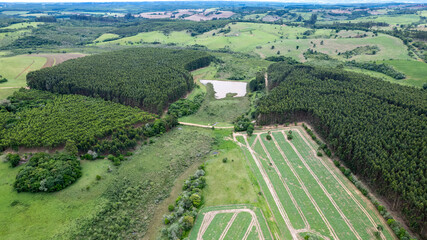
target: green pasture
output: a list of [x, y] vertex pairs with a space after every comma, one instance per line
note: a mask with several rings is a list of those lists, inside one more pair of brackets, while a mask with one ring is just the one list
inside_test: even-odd
[[[223, 140], [220, 145], [217, 153], [209, 158], [206, 162], [206, 169], [207, 175], [206, 177], [207, 185], [204, 190], [205, 206], [211, 206], [231, 204], [245, 204], [259, 202], [258, 190], [257, 186], [253, 184], [251, 177], [252, 174], [246, 163], [243, 154], [237, 145], [231, 140]], [[223, 161], [224, 157], [228, 160], [224, 163]]]
[[1, 29], [19, 29], [33, 27], [37, 27], [37, 26], [45, 23], [42, 22], [25, 22], [21, 23], [16, 23], [3, 28]]
[[206, 97], [204, 101], [198, 111], [194, 114], [187, 116], [179, 118], [179, 122], [197, 123], [195, 124], [211, 125], [216, 124], [214, 125], [218, 127], [222, 127], [233, 126], [232, 123], [235, 119], [245, 113], [250, 108], [250, 103], [248, 97], [228, 97], [221, 99], [215, 99], [213, 87], [210, 83], [206, 86], [207, 92]]
[[[240, 22], [227, 25], [224, 29], [230, 28], [230, 32], [226, 33], [219, 33], [219, 30], [215, 30], [199, 35], [193, 37], [184, 31], [178, 32], [165, 33], [157, 31], [153, 32], [139, 33], [137, 35], [107, 42], [100, 42], [95, 45], [138, 45], [149, 42], [156, 42], [164, 44], [170, 44], [172, 43], [183, 46], [194, 45], [202, 45], [213, 50], [224, 49], [228, 49], [235, 52], [249, 53], [251, 54], [255, 53], [262, 57], [262, 58], [279, 54], [292, 57], [301, 61], [305, 60], [301, 54], [309, 48], [328, 54], [339, 59], [344, 59], [337, 54], [361, 46], [372, 45], [376, 45], [381, 49], [376, 55], [364, 55], [354, 56], [352, 59], [364, 61], [372, 60], [409, 59], [406, 47], [400, 39], [388, 35], [382, 34], [375, 36], [370, 32], [358, 31], [341, 31], [337, 34], [334, 30], [326, 29], [318, 29], [310, 35], [304, 37], [304, 33], [311, 29], [303, 27], [296, 27], [257, 23], [244, 23]], [[369, 36], [362, 38], [353, 38], [356, 36], [366, 34]]]
[[28, 72], [36, 70], [41, 68], [46, 62], [46, 58], [28, 55], [18, 55], [20, 56], [6, 57], [0, 57], [0, 73], [4, 78], [8, 79], [8, 82], [0, 83], [0, 99], [3, 99], [10, 95], [13, 91], [21, 87], [26, 87], [26, 76]]
[[418, 61], [394, 60], [390, 60], [388, 61], [384, 61], [384, 63], [392, 65], [395, 68], [399, 71], [403, 72], [406, 76], [406, 78], [401, 80], [396, 80], [394, 79], [390, 82], [398, 83], [404, 85], [420, 87], [420, 88], [423, 87], [423, 84], [427, 83], [427, 64], [423, 62]]
[[[120, 167], [114, 167], [110, 160], [82, 161], [83, 176], [76, 183], [59, 192], [53, 193], [17, 193], [12, 187], [16, 174], [23, 167], [10, 168], [8, 163], [4, 162], [4, 155], [0, 157], [0, 239], [60, 239], [70, 239], [70, 233], [74, 231], [101, 209], [109, 201], [109, 197], [116, 189], [116, 185], [123, 181], [127, 182], [127, 187], [134, 188], [147, 181], [151, 181], [153, 188], [145, 191], [139, 196], [150, 202], [148, 205], [144, 204], [132, 209], [124, 209], [119, 213], [129, 216], [136, 212], [146, 217], [138, 222], [143, 225], [148, 223], [156, 207], [155, 200], [159, 199], [173, 187], [174, 181], [185, 169], [196, 161], [200, 164], [201, 156], [211, 149], [212, 131], [208, 129], [202, 129], [183, 126], [171, 131], [158, 138], [153, 139], [154, 143], [139, 147], [127, 161], [123, 161]], [[141, 199], [128, 199], [127, 201], [141, 202]], [[139, 225], [138, 232], [145, 232], [144, 228]], [[97, 175], [101, 175], [101, 180], [96, 180]], [[107, 171], [110, 166], [112, 171]]]

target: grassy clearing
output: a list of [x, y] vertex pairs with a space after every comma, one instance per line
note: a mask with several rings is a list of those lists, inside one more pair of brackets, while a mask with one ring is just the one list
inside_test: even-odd
[[[206, 167], [207, 177], [206, 175], [207, 185], [204, 191], [205, 206], [225, 205], [230, 204], [241, 204], [254, 203], [258, 201], [259, 197], [257, 194], [259, 191], [258, 187], [252, 182], [250, 174], [251, 173], [247, 166], [243, 155], [239, 147], [231, 140], [223, 140], [218, 148], [218, 154], [214, 155], [207, 160]], [[227, 163], [223, 162], [223, 158], [227, 158]]]
[[397, 69], [397, 70], [402, 72], [406, 75], [406, 79], [400, 80], [394, 80], [391, 82], [399, 83], [399, 84], [412, 86], [421, 87], [423, 86], [423, 84], [427, 83], [427, 64], [423, 62], [415, 61], [393, 60], [389, 60], [391, 61], [385, 61], [383, 62], [391, 65]]
[[[82, 161], [83, 176], [77, 182], [62, 191], [55, 193], [17, 193], [12, 187], [16, 174], [22, 167], [11, 169], [8, 163], [0, 162], [0, 177], [1, 181], [0, 190], [0, 237], [3, 239], [47, 239], [67, 227], [73, 219], [79, 218], [87, 215], [95, 210], [97, 206], [103, 202], [103, 198], [99, 198], [107, 186], [107, 183], [111, 177], [111, 174], [107, 174], [108, 165], [112, 164], [107, 160], [92, 161]], [[102, 181], [96, 181], [95, 175], [102, 175]], [[85, 190], [88, 186], [91, 187], [90, 191]]]
[[216, 124], [215, 126], [221, 127], [226, 126], [232, 126], [232, 122], [239, 116], [245, 113], [249, 109], [250, 105], [249, 99], [246, 97], [228, 97], [221, 99], [215, 99], [214, 94], [213, 85], [209, 84], [206, 86], [207, 90], [207, 94], [205, 99], [203, 103], [198, 112], [192, 115], [186, 116], [179, 119], [180, 122], [196, 123], [198, 124], [209, 125]]
[[[116, 189], [121, 183], [126, 182], [128, 189], [142, 186], [148, 181], [152, 186], [137, 195], [145, 200], [134, 199], [128, 200], [135, 202], [134, 207], [129, 209], [121, 209], [119, 215], [114, 215], [120, 219], [121, 213], [129, 217], [146, 216], [130, 226], [125, 228], [137, 232], [138, 236], [143, 235], [158, 203], [167, 196], [176, 178], [189, 166], [196, 162], [200, 163], [204, 155], [210, 150], [212, 141], [212, 130], [207, 130], [182, 126], [180, 129], [175, 129], [156, 139], [154, 143], [140, 148], [128, 161], [124, 161], [120, 167], [114, 168], [109, 160], [83, 161], [83, 176], [74, 184], [60, 192], [47, 194], [16, 193], [11, 186], [17, 172], [21, 167], [13, 169], [9, 168], [9, 164], [0, 162], [0, 239], [48, 239], [54, 236], [58, 239], [71, 239], [72, 233], [84, 225], [92, 216], [106, 205], [111, 200], [115, 193], [119, 194], [120, 189]], [[108, 166], [113, 167], [113, 172], [107, 173]], [[95, 175], [100, 175], [102, 179], [98, 182]], [[13, 201], [17, 203], [14, 207], [10, 205]], [[104, 227], [106, 223], [98, 223]], [[94, 223], [94, 229], [96, 229], [97, 223]]]
[[[304, 135], [300, 135], [296, 130], [303, 132], [302, 128], [295, 127], [292, 141], [286, 140], [282, 132], [272, 130], [273, 140], [266, 140], [267, 132], [260, 135], [261, 142], [256, 142], [253, 148], [262, 167], [267, 174], [269, 179], [272, 183], [281, 203], [290, 219], [293, 229], [304, 229], [302, 217], [306, 219], [311, 229], [325, 237], [332, 238], [332, 234], [326, 225], [329, 223], [338, 237], [344, 239], [356, 239], [356, 233], [362, 239], [373, 239], [377, 224], [386, 225], [374, 208], [331, 162], [327, 157], [317, 158], [312, 150], [317, 148], [316, 144]], [[281, 216], [275, 207], [276, 203], [268, 195], [269, 190], [261, 181], [258, 167], [252, 168], [260, 184], [272, 211], [279, 226], [286, 226], [279, 223]], [[395, 239], [387, 227], [383, 232], [386, 239]], [[285, 154], [287, 161], [282, 155], [281, 150]], [[289, 200], [292, 196], [296, 201]], [[286, 184], [288, 190], [284, 189]], [[247, 153], [247, 149], [242, 149]], [[300, 208], [300, 213], [296, 208]], [[262, 145], [266, 148], [265, 152]], [[325, 216], [324, 220], [321, 215]]]

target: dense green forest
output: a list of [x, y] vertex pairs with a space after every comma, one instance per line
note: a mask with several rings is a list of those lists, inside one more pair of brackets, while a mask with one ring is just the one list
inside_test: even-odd
[[209, 65], [214, 58], [205, 52], [190, 50], [182, 50], [151, 48], [134, 48], [94, 55], [69, 61], [57, 66], [29, 73], [27, 77], [27, 83], [31, 88], [66, 94], [72, 93], [95, 97], [100, 97], [104, 99], [122, 103], [127, 105], [140, 107], [150, 112], [159, 113], [170, 103], [180, 98], [195, 86], [191, 75], [188, 71]]
[[[62, 146], [68, 140], [75, 141], [79, 150], [86, 151], [94, 147], [100, 153], [110, 150], [115, 150], [114, 145], [120, 144], [133, 145], [130, 139], [120, 135], [134, 136], [138, 133], [133, 133], [130, 129], [126, 131], [127, 127], [142, 123], [155, 122], [155, 116], [151, 114], [141, 111], [140, 109], [106, 101], [77, 95], [59, 95], [41, 91], [21, 89], [7, 100], [2, 102], [0, 106], [0, 150], [10, 147], [16, 149], [21, 146], [30, 147], [53, 147]], [[114, 133], [111, 140], [103, 140], [101, 139]], [[124, 140], [112, 145], [113, 139]], [[146, 131], [147, 135], [157, 135], [154, 132], [150, 134]], [[149, 125], [150, 129], [147, 128], [148, 131], [153, 131], [151, 125]], [[119, 150], [112, 153], [119, 153]]]
[[361, 74], [357, 74], [336, 69], [318, 68], [302, 64], [290, 65], [283, 63], [275, 63], [268, 68], [270, 93], [260, 100], [258, 110], [260, 114], [258, 121], [262, 124], [281, 123], [303, 120], [309, 121], [326, 140], [337, 156], [355, 173], [363, 178], [383, 196], [388, 200], [394, 210], [399, 209], [406, 216], [411, 228], [420, 232], [427, 220], [427, 164], [426, 160], [427, 132], [427, 91], [393, 84]]

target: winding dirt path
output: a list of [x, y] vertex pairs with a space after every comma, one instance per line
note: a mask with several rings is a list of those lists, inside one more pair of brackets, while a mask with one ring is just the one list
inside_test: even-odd
[[214, 127], [216, 129], [230, 129], [234, 128], [233, 126], [227, 127], [219, 127], [206, 125], [198, 124], [183, 122], [179, 122], [179, 124], [188, 126], [192, 126], [206, 128], [210, 128]]

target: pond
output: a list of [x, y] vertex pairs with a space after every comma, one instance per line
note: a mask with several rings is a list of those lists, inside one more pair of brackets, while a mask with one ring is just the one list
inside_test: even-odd
[[218, 99], [225, 98], [227, 94], [228, 93], [232, 93], [236, 94], [235, 97], [242, 97], [246, 95], [246, 90], [247, 84], [246, 82], [228, 81], [208, 80], [200, 80], [201, 83], [205, 85], [208, 83], [212, 83], [215, 93], [215, 98]]

